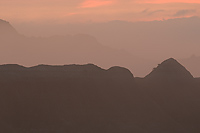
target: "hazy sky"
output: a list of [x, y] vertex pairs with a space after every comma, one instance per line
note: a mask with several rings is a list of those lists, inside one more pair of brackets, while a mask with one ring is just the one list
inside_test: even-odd
[[96, 22], [101, 21], [122, 20], [131, 21], [156, 20], [160, 20], [164, 19], [184, 17], [197, 16], [200, 14], [200, 0], [0, 0], [0, 14], [1, 18], [7, 20], [11, 22], [49, 22], [49, 21], [58, 23], [73, 22]]
[[[133, 71], [135, 75], [142, 75], [146, 74], [152, 70], [154, 62], [153, 60], [163, 60], [171, 57], [179, 59], [187, 58], [193, 55], [199, 56], [200, 40], [199, 36], [200, 30], [199, 26], [200, 20], [200, 0], [0, 0], [0, 18], [10, 22], [17, 31], [21, 34], [31, 36], [45, 36], [73, 34], [87, 34], [95, 37], [92, 42], [88, 41], [87, 37], [83, 39], [70, 37], [57, 38], [53, 41], [54, 37], [44, 39], [38, 38], [28, 38], [20, 37], [21, 40], [15, 40], [2, 38], [6, 40], [1, 45], [0, 53], [2, 58], [0, 64], [11, 63], [33, 65], [42, 63], [47, 64], [62, 64], [81, 63], [85, 64], [89, 62], [105, 67], [110, 66], [117, 65], [126, 67]], [[199, 68], [194, 59], [192, 62], [186, 63], [192, 66], [186, 65], [197, 76], [199, 76]], [[150, 21], [148, 22], [134, 22], [136, 21]], [[162, 21], [152, 21], [154, 20], [164, 20]], [[74, 43], [69, 42], [74, 39]], [[88, 46], [89, 42], [93, 45]], [[150, 63], [145, 66], [144, 63]], [[77, 45], [69, 45], [75, 43]]]

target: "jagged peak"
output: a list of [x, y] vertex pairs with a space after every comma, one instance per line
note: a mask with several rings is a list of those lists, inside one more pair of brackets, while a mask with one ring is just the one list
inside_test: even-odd
[[193, 79], [193, 77], [189, 71], [176, 60], [174, 58], [170, 58], [164, 61], [155, 68], [153, 70], [150, 74], [145, 77], [146, 78], [155, 79], [153, 78], [158, 79], [170, 79], [168, 80], [173, 79]]

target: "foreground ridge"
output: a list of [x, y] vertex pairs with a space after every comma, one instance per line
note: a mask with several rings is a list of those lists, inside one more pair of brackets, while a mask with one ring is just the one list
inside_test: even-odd
[[[103, 69], [93, 64], [79, 65], [65, 65], [61, 66], [41, 65], [30, 67], [26, 67], [15, 64], [0, 65], [0, 119], [0, 132], [5, 133], [67, 133], [143, 133], [162, 133], [166, 132], [173, 133], [200, 133], [199, 125], [200, 117], [199, 113], [200, 97], [200, 79], [188, 80], [190, 82], [177, 82], [177, 78], [180, 79], [184, 76], [192, 77], [188, 73], [183, 66], [173, 59], [168, 59], [162, 63], [154, 70], [149, 78], [154, 80], [146, 80], [146, 78], [135, 78], [129, 70], [125, 68], [116, 66], [108, 69]], [[161, 80], [165, 81], [167, 79], [174, 79], [173, 82], [158, 82]], [[175, 79], [171, 76], [177, 76]], [[153, 83], [150, 81], [157, 81]]]

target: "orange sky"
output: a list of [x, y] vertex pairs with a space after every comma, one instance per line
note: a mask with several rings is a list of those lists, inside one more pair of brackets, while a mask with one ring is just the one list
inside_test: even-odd
[[198, 16], [200, 13], [200, 0], [0, 0], [0, 13], [1, 19], [5, 19], [9, 21], [22, 22], [37, 22], [48, 21], [52, 20], [55, 22], [77, 22], [106, 21], [117, 20], [136, 21], [165, 19], [172, 18], [181, 17]]
[[80, 8], [90, 8], [102, 6], [111, 5], [115, 2], [111, 0], [103, 1], [105, 0], [94, 0], [96, 1], [92, 0], [87, 0], [82, 3], [81, 4]]

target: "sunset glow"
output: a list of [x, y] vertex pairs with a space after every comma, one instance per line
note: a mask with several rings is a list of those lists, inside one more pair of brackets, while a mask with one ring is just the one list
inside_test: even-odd
[[102, 21], [122, 20], [129, 21], [140, 21], [159, 20], [172, 18], [176, 18], [192, 16], [199, 16], [200, 12], [200, 1], [198, 0], [154, 0], [125, 0], [127, 1], [121, 0], [73, 0], [75, 1], [67, 0], [28, 0], [30, 1], [22, 0], [0, 0], [0, 14], [1, 18], [7, 20], [17, 22], [28, 22], [32, 21], [39, 22], [50, 21], [48, 20], [61, 22], [65, 23], [66, 22], [82, 22], [91, 21], [95, 22]]
[[83, 8], [89, 8], [103, 6], [107, 5], [111, 5], [113, 2], [114, 1], [109, 1], [99, 0], [93, 1], [95, 0], [88, 0], [84, 2], [83, 2], [80, 7]]

